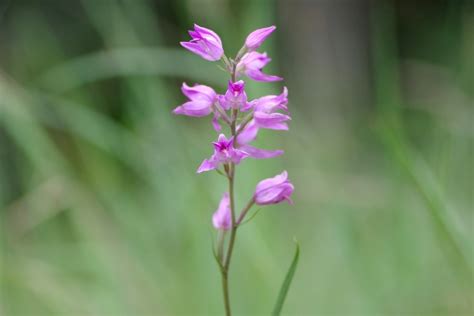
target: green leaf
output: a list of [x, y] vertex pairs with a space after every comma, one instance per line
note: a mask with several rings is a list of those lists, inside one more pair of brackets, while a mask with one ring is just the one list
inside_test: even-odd
[[272, 313], [272, 316], [276, 316], [280, 315], [284, 302], [290, 286], [296, 270], [299, 258], [299, 245], [297, 241], [295, 239], [296, 247], [295, 254], [293, 258], [293, 260], [289, 268], [283, 283], [280, 289], [277, 301], [276, 302], [275, 306]]
[[248, 223], [249, 222], [254, 218], [256, 217], [256, 216], [260, 211], [261, 210], [263, 209], [261, 208], [258, 209], [246, 220], [239, 224], [239, 226], [241, 226]]
[[223, 171], [219, 169], [215, 169], [215, 170], [218, 174], [223, 176], [227, 178], [227, 176]]

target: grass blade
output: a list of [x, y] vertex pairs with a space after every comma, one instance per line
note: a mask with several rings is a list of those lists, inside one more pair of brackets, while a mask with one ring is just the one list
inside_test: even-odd
[[272, 314], [272, 316], [276, 316], [280, 315], [284, 302], [290, 286], [296, 270], [299, 258], [299, 245], [297, 241], [295, 241], [296, 245], [295, 256], [294, 254], [293, 260], [290, 266], [283, 283], [280, 289], [278, 297], [274, 308]]

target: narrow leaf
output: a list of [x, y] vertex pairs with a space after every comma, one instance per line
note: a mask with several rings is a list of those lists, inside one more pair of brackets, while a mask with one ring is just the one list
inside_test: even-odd
[[246, 220], [239, 224], [239, 226], [241, 226], [248, 223], [249, 222], [258, 214], [261, 209], [262, 211], [262, 208], [257, 209], [247, 220]]
[[227, 176], [226, 173], [225, 175], [223, 171], [219, 169], [215, 169], [216, 172], [221, 175], [225, 177], [227, 177]]
[[298, 262], [299, 256], [299, 245], [297, 241], [295, 239], [296, 247], [295, 254], [293, 258], [293, 260], [289, 268], [283, 283], [280, 289], [277, 301], [276, 302], [275, 306], [272, 313], [272, 316], [276, 316], [280, 315], [284, 302], [290, 286], [296, 270]]
[[219, 259], [217, 254], [216, 249], [217, 248], [214, 242], [212, 232], [211, 233], [211, 247], [213, 255], [213, 256], [221, 271], [222, 271], [223, 267], [222, 264]]

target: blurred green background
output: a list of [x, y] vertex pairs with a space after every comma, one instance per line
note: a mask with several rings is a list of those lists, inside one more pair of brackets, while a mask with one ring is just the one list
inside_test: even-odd
[[226, 86], [226, 75], [214, 65], [182, 49], [178, 43], [188, 39], [186, 32], [194, 22], [213, 29], [222, 37], [228, 56], [236, 53], [251, 30], [274, 24], [279, 28], [263, 47], [273, 59], [266, 72], [285, 76], [284, 84], [247, 82], [250, 98], [279, 92], [283, 84], [289, 86], [292, 120], [289, 133], [262, 131], [258, 144], [266, 149], [281, 148], [287, 153], [281, 158], [264, 161], [247, 160], [239, 167], [237, 178], [237, 204], [242, 207], [258, 181], [287, 169], [296, 188], [293, 206], [281, 205], [265, 208], [254, 220], [239, 231], [230, 277], [233, 308], [236, 315], [269, 315], [294, 250], [293, 236], [301, 243], [300, 263], [284, 309], [284, 315], [473, 315], [473, 235], [474, 1], [232, 0], [118, 1], [0, 0], [0, 315], [219, 315], [223, 313], [220, 276], [211, 251], [213, 232], [210, 217], [226, 187], [225, 179], [213, 173], [195, 175], [196, 167], [212, 152], [210, 142], [216, 138], [208, 118], [197, 119], [171, 115], [171, 110], [185, 100], [179, 90], [181, 82], [209, 84], [222, 93]]

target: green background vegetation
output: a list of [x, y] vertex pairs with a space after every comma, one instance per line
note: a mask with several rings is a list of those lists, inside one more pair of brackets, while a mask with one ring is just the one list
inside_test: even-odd
[[[181, 82], [211, 84], [222, 94], [227, 78], [217, 67], [182, 49], [179, 45], [194, 22], [219, 32], [229, 56], [237, 52], [250, 30], [273, 24], [279, 28], [263, 47], [274, 59], [266, 71], [284, 76], [290, 92], [290, 108], [293, 118], [288, 133], [262, 131], [257, 144], [265, 148], [283, 148], [286, 155], [269, 161], [246, 161], [237, 169], [237, 205], [242, 207], [258, 181], [287, 169], [295, 186], [294, 206], [282, 205], [267, 207], [239, 232], [230, 278], [233, 307], [237, 315], [269, 315], [294, 251], [293, 236], [301, 245], [300, 262], [283, 311], [285, 315], [473, 315], [473, 183], [474, 13], [472, 1], [271, 1], [189, 0], [159, 1], [52, 1], [0, 1], [0, 315], [219, 315], [223, 312], [219, 273], [211, 252], [213, 230], [209, 220], [224, 190], [225, 179], [214, 173], [195, 175], [199, 163], [213, 151], [209, 143], [216, 138], [209, 118], [195, 119], [171, 115], [171, 110], [185, 100], [179, 90]], [[280, 91], [282, 85], [248, 82], [248, 95], [253, 98]]]

